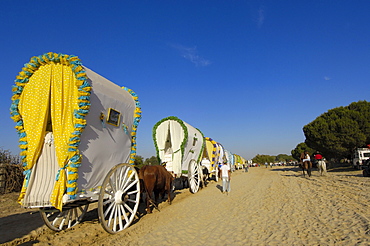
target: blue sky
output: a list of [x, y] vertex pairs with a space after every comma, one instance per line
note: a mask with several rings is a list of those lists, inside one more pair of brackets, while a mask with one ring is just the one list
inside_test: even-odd
[[302, 127], [330, 109], [362, 100], [369, 101], [370, 77], [370, 1], [223, 1], [203, 1], [199, 0], [175, 1], [34, 1], [1, 0], [0, 5], [0, 44], [1, 50], [0, 71], [0, 111], [3, 116], [1, 127], [0, 147], [18, 155], [18, 138], [9, 114], [11, 90], [16, 75], [30, 58], [49, 52], [78, 55], [84, 65], [115, 83], [132, 89], [138, 94], [143, 112], [137, 135], [138, 145], [137, 153], [145, 158], [156, 155], [151, 133], [155, 123], [168, 116], [176, 116], [202, 131], [204, 135], [218, 141], [228, 150], [249, 159], [258, 154], [287, 154], [305, 139]]

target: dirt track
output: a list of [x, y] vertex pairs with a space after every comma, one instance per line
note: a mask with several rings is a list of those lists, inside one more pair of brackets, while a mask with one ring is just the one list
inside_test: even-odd
[[[158, 245], [370, 245], [370, 239], [370, 195], [369, 178], [362, 177], [362, 172], [343, 167], [330, 170], [326, 176], [319, 176], [318, 171], [313, 171], [313, 176], [305, 179], [297, 167], [276, 167], [272, 168], [256, 167], [246, 173], [239, 171], [233, 173], [231, 183], [231, 193], [227, 195], [220, 192], [220, 183], [211, 182], [207, 187], [193, 195], [187, 190], [177, 190], [175, 198], [171, 206], [164, 202], [160, 204], [161, 213], [155, 210], [152, 214], [138, 216], [138, 220], [127, 229], [115, 235], [107, 234], [99, 224], [96, 209], [90, 208], [84, 222], [67, 231], [55, 233], [44, 227], [38, 213], [23, 212], [14, 214], [7, 212], [0, 214], [0, 243], [7, 245], [34, 245]], [[143, 212], [142, 205], [139, 210]]]

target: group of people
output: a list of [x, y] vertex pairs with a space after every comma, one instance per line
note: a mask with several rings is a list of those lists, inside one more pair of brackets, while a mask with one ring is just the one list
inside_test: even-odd
[[[221, 175], [222, 181], [222, 193], [229, 193], [231, 189], [230, 183], [231, 177], [231, 170], [229, 166], [225, 160], [220, 168]], [[314, 153], [314, 158], [317, 162], [318, 168], [319, 168], [323, 169], [326, 173], [326, 165], [322, 155], [318, 152]], [[310, 154], [306, 151], [301, 154], [300, 160], [301, 158], [301, 162], [307, 161], [311, 161]], [[247, 167], [246, 169], [246, 173], [248, 171]], [[265, 164], [267, 168], [267, 163], [265, 163]]]
[[[321, 152], [316, 151], [313, 156], [316, 163], [317, 167], [319, 170], [321, 174], [326, 173], [326, 164], [323, 157], [320, 153]], [[306, 161], [311, 161], [311, 158], [307, 150], [301, 154], [300, 159], [302, 163]]]
[[268, 162], [265, 162], [265, 166], [266, 168], [270, 165], [271, 169], [273, 164], [271, 163], [269, 164]]

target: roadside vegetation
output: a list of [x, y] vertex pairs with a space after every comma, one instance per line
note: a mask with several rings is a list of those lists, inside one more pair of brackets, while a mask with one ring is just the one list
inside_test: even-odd
[[306, 138], [304, 143], [299, 143], [295, 149], [291, 153], [294, 159], [299, 159], [299, 154], [306, 150], [311, 154], [318, 150], [327, 159], [333, 160], [337, 162], [351, 159], [353, 153], [356, 148], [366, 148], [369, 143], [370, 145], [370, 103], [366, 101], [358, 101], [344, 107], [339, 107], [329, 110], [321, 115], [311, 122], [303, 127], [303, 131]]
[[21, 190], [23, 179], [23, 170], [20, 157], [17, 155], [12, 155], [10, 151], [0, 148], [0, 194], [15, 192], [19, 192]]

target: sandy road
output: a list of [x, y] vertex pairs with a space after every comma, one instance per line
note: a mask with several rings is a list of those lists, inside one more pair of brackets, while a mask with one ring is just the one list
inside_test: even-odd
[[96, 210], [91, 210], [88, 214], [85, 222], [67, 231], [57, 233], [51, 232], [43, 226], [36, 228], [26, 235], [5, 244], [14, 245], [28, 241], [28, 246], [33, 244], [40, 245], [123, 245], [370, 245], [370, 192], [369, 179], [362, 177], [361, 172], [345, 168], [331, 170], [326, 176], [320, 176], [316, 170], [310, 178], [304, 177], [297, 167], [277, 167], [271, 168], [259, 167], [250, 168], [250, 172], [246, 173], [239, 171], [233, 173], [231, 183], [231, 193], [227, 195], [221, 193], [220, 188], [221, 182], [211, 182], [209, 186], [192, 195], [188, 190], [176, 191], [176, 196], [171, 206], [164, 202], [160, 204], [161, 212], [155, 210], [152, 214], [144, 215], [135, 223], [121, 233], [110, 235], [104, 232], [97, 219]]

